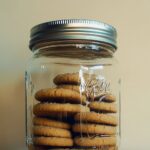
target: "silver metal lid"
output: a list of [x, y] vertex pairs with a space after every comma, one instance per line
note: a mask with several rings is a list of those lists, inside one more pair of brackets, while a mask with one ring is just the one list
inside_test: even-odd
[[116, 37], [117, 39], [117, 34], [116, 29], [112, 26], [108, 24], [98, 21], [94, 20], [80, 19], [63, 19], [65, 20], [60, 20], [52, 21], [40, 24], [35, 26], [31, 29], [31, 33], [30, 38], [31, 36], [30, 43], [30, 47], [31, 51], [34, 46], [35, 45], [41, 42], [49, 41], [64, 40], [76, 40], [74, 39], [81, 40], [91, 40], [109, 44], [113, 46], [115, 48], [117, 48]]

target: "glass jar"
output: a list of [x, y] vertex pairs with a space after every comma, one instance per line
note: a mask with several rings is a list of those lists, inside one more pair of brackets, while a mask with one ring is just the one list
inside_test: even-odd
[[26, 134], [27, 132], [26, 140], [29, 150], [47, 150], [51, 149], [84, 150], [86, 149], [91, 150], [119, 150], [120, 128], [120, 115], [119, 111], [120, 103], [120, 91], [119, 86], [120, 86], [117, 61], [113, 57], [114, 53], [117, 49], [116, 44], [116, 32], [115, 28], [107, 24], [98, 21], [79, 19], [70, 19], [68, 20], [60, 20], [43, 23], [32, 28], [31, 33], [30, 48], [33, 53], [33, 55], [28, 64], [25, 77], [26, 79]]

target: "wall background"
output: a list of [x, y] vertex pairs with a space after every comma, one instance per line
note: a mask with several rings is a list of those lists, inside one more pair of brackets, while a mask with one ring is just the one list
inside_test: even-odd
[[0, 150], [26, 150], [24, 142], [25, 136], [25, 124], [24, 119], [25, 114], [24, 85], [24, 75], [25, 65], [31, 53], [28, 49], [29, 31], [32, 26], [39, 23], [54, 19], [69, 18], [89, 18], [98, 19], [111, 24], [117, 28], [119, 34], [118, 37], [118, 49], [116, 56], [120, 62], [122, 78], [122, 146], [122, 150], [150, 150], [150, 146], [149, 142], [150, 138], [150, 69], [150, 12], [150, 0], [125, 0], [127, 1], [119, 0], [78, 0], [43, 0], [45, 1], [37, 0], [0, 0]]

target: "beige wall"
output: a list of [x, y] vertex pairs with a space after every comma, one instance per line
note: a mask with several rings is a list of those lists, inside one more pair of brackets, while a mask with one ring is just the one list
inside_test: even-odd
[[67, 18], [86, 18], [99, 19], [115, 26], [118, 30], [119, 35], [118, 38], [118, 46], [119, 48], [116, 54], [117, 59], [120, 61], [122, 77], [122, 150], [150, 150], [150, 70], [150, 13], [150, 0], [42, 0], [0, 0], [0, 76], [0, 150], [25, 150], [24, 138], [25, 134], [24, 118], [25, 114], [24, 89], [24, 76], [25, 64], [31, 53], [28, 49], [29, 33], [30, 28], [35, 24], [54, 19]]

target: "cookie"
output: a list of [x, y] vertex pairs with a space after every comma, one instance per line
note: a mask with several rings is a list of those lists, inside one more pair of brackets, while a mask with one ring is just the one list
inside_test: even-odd
[[81, 122], [82, 120], [82, 122], [97, 123], [105, 124], [110, 125], [115, 125], [116, 127], [117, 123], [117, 118], [114, 116], [107, 114], [102, 114], [94, 112], [87, 112], [83, 113], [77, 113], [74, 117], [75, 120]]
[[45, 150], [47, 149], [40, 147], [42, 146], [35, 146], [31, 145], [27, 147], [29, 148], [27, 149], [32, 150]]
[[45, 89], [39, 90], [39, 91], [35, 93], [35, 97], [38, 101], [45, 102], [57, 102], [62, 103], [67, 102], [71, 103], [84, 104], [86, 103], [86, 97], [83, 95], [79, 95], [81, 94], [77, 92], [69, 89], [57, 88], [47, 88], [49, 89]]
[[116, 101], [116, 97], [114, 95], [110, 94], [102, 94], [100, 95], [95, 97], [94, 100], [96, 100], [100, 102], [102, 101], [107, 102], [115, 102]]
[[80, 82], [79, 73], [68, 73], [64, 74], [60, 74], [55, 77], [54, 80], [53, 80], [56, 85], [65, 84], [76, 84], [74, 85], [80, 84]]
[[95, 147], [104, 146], [111, 146], [116, 145], [116, 137], [112, 136], [113, 137], [96, 137], [92, 138], [88, 137], [78, 137], [74, 139], [75, 144], [79, 146], [91, 147], [94, 146], [94, 147], [97, 146]]
[[85, 134], [90, 135], [88, 134], [103, 135], [114, 135], [116, 132], [116, 127], [109, 126], [105, 125], [92, 124], [86, 123], [87, 124], [79, 123], [81, 124], [77, 123], [79, 124], [74, 124], [72, 128], [73, 131], [78, 133]]
[[45, 147], [32, 145], [33, 146], [29, 146], [28, 149], [31, 150], [47, 150]]
[[42, 117], [46, 118], [44, 117], [49, 118], [56, 120], [63, 121], [64, 122], [68, 122], [68, 118], [69, 120], [73, 117], [74, 113], [60, 112], [47, 112], [49, 113], [45, 112], [41, 113], [43, 112], [35, 112], [34, 114], [38, 117]]
[[[33, 146], [35, 147], [30, 147], [29, 150], [48, 150], [46, 149], [53, 150], [64, 150], [64, 148], [61, 148], [57, 147], [57, 149], [52, 147], [48, 148], [47, 148], [44, 146]], [[119, 150], [114, 146], [99, 146], [98, 149], [101, 150]], [[70, 149], [65, 147], [65, 150], [70, 150]], [[88, 150], [94, 150], [92, 148], [88, 148]], [[74, 150], [78, 150], [76, 149], [71, 149]]]
[[[115, 146], [98, 146], [98, 150], [119, 150], [115, 148], [117, 147]], [[93, 149], [88, 149], [91, 150]]]
[[51, 119], [45, 118], [35, 117], [33, 120], [33, 124], [36, 125], [42, 126], [46, 126], [58, 128], [65, 129], [70, 129], [71, 127], [72, 126], [68, 123], [64, 122]]
[[55, 137], [34, 137], [33, 139], [33, 143], [36, 145], [50, 146], [59, 147], [69, 147], [73, 146], [73, 140], [71, 138], [67, 138]]
[[33, 113], [37, 116], [51, 116], [53, 114], [58, 114], [58, 115], [63, 117], [64, 116], [71, 116], [79, 112], [89, 112], [89, 108], [85, 106], [78, 104], [69, 104], [65, 103], [67, 104], [50, 103], [40, 103], [33, 106]]
[[45, 136], [50, 137], [48, 136], [53, 137], [60, 137], [71, 138], [71, 132], [69, 130], [57, 128], [44, 126], [34, 126], [33, 129], [33, 134], [37, 136]]
[[58, 85], [57, 88], [69, 89], [77, 92], [80, 93], [80, 86], [78, 85], [69, 85], [65, 84], [67, 85]]
[[[111, 146], [113, 147], [109, 147], [108, 150], [117, 150], [119, 149], [115, 146]], [[107, 149], [106, 148], [106, 150], [107, 150]]]
[[90, 102], [89, 107], [91, 110], [98, 112], [103, 112], [112, 113], [116, 113], [117, 112], [117, 108], [115, 104], [113, 103], [109, 103], [101, 102], [93, 101], [95, 102]]

